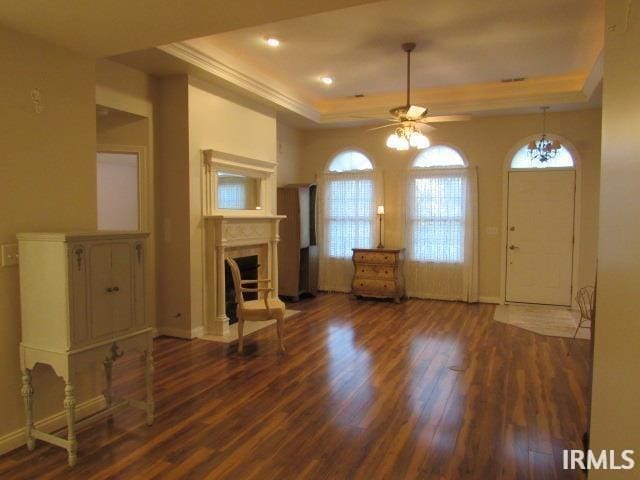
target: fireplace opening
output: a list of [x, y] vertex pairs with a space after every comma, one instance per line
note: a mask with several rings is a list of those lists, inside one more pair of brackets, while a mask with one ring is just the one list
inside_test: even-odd
[[[237, 323], [236, 308], [236, 304], [235, 290], [232, 275], [228, 264], [225, 261], [225, 297], [226, 301], [225, 310], [226, 314], [229, 319], [229, 324]], [[258, 262], [258, 255], [252, 255], [241, 257], [233, 257], [238, 265], [242, 280], [257, 280], [258, 276], [258, 270], [260, 266]], [[247, 292], [243, 295], [245, 300], [253, 300], [258, 298], [258, 294], [254, 292]], [[258, 283], [249, 283], [244, 285], [248, 288], [256, 288]]]

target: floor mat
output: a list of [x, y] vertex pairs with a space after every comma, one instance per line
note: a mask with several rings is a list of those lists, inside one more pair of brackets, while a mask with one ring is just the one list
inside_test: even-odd
[[[576, 329], [580, 315], [579, 312], [567, 308], [551, 306], [533, 305], [498, 305], [495, 311], [494, 320], [499, 322], [508, 324], [540, 334], [545, 335], [572, 338]], [[576, 337], [582, 339], [590, 339], [590, 322], [584, 322]]]

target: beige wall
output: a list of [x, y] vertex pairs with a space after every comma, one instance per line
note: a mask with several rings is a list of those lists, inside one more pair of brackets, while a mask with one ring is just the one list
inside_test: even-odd
[[[15, 233], [26, 231], [56, 231], [96, 228], [95, 89], [94, 62], [24, 35], [0, 28], [0, 206], [0, 243], [16, 243]], [[20, 323], [18, 267], [0, 267], [0, 389], [0, 437], [23, 426], [23, 410], [20, 392], [19, 344], [20, 340]], [[35, 415], [39, 419], [62, 409], [63, 382], [56, 377], [50, 368], [39, 366], [34, 371]], [[81, 379], [78, 391], [81, 402], [98, 391], [92, 379]], [[30, 95], [32, 89], [40, 89], [44, 110], [35, 114]]]
[[158, 300], [157, 327], [168, 334], [179, 334], [187, 330], [190, 317], [189, 284], [189, 169], [187, 76], [182, 76], [163, 77], [159, 82], [157, 126], [156, 199], [156, 223], [159, 232], [157, 244], [157, 274]]
[[[509, 152], [526, 137], [541, 132], [541, 115], [510, 116], [480, 117], [468, 122], [437, 124], [437, 129], [428, 134], [433, 144], [443, 143], [457, 147], [471, 164], [478, 166], [479, 196], [479, 293], [484, 300], [497, 300], [501, 294], [501, 241], [503, 209], [503, 180], [505, 160]], [[384, 173], [385, 221], [385, 245], [393, 247], [403, 246], [404, 174], [416, 152], [394, 152], [385, 147], [385, 139], [390, 132], [386, 130], [367, 131], [367, 127], [339, 129], [306, 131], [302, 133], [301, 163], [298, 181], [310, 182], [324, 169], [331, 158], [342, 149], [356, 148], [365, 152]], [[597, 217], [600, 150], [600, 110], [583, 110], [582, 111], [551, 113], [548, 117], [548, 130], [567, 139], [577, 148], [582, 164], [582, 204], [579, 285], [594, 283], [597, 238]], [[490, 234], [490, 227], [497, 227], [499, 234]]]
[[[204, 318], [203, 278], [204, 264], [202, 206], [202, 150], [210, 149], [234, 155], [272, 162], [276, 162], [276, 122], [274, 112], [225, 90], [193, 78], [178, 76], [161, 79], [159, 88], [158, 157], [157, 195], [158, 207], [157, 221], [162, 234], [158, 251], [159, 332], [186, 337], [201, 334]], [[275, 205], [275, 177], [267, 187], [272, 193], [270, 205]]]
[[637, 199], [640, 182], [640, 88], [638, 81], [640, 66], [640, 9], [631, 9], [631, 17], [627, 19], [627, 1], [607, 1], [606, 24], [616, 26], [615, 30], [607, 32], [605, 43], [605, 60], [603, 110], [602, 157], [598, 283], [591, 420], [591, 448], [598, 451], [604, 449], [634, 449], [635, 470], [591, 472], [589, 479], [638, 479], [640, 470], [640, 317], [638, 298], [640, 282], [640, 203]]
[[277, 123], [277, 158], [278, 164], [277, 181], [278, 187], [297, 182], [300, 176], [301, 162], [301, 132], [279, 121]]

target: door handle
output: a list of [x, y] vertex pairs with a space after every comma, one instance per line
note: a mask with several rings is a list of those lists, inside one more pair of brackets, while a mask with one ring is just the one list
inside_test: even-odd
[[512, 245], [509, 246], [510, 251], [511, 250], [515, 250], [520, 248], [519, 247], [512, 244]]

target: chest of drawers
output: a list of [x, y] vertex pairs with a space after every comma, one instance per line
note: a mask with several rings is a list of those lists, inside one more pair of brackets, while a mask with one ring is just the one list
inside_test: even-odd
[[353, 249], [354, 276], [352, 282], [352, 294], [359, 296], [382, 298], [393, 298], [398, 304], [405, 293], [405, 287], [402, 266], [404, 258], [404, 249]]

